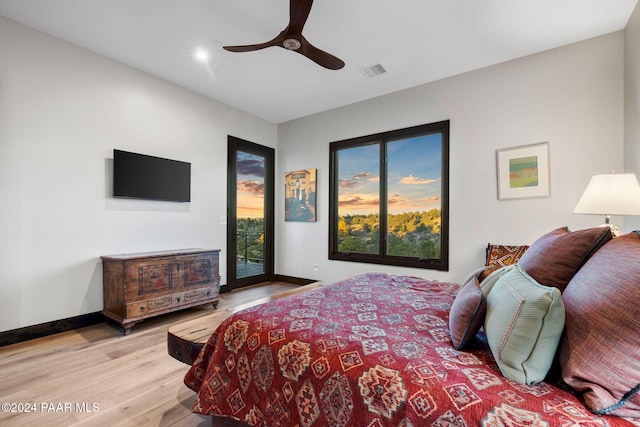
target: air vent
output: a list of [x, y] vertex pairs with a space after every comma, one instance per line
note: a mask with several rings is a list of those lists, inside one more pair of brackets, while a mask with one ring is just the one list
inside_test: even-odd
[[381, 64], [376, 64], [371, 66], [367, 67], [360, 68], [360, 71], [368, 78], [373, 78], [382, 74], [387, 73], [387, 71], [385, 67]]

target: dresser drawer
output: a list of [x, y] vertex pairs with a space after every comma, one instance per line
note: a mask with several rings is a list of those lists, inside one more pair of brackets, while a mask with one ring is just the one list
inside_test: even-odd
[[159, 314], [163, 312], [173, 311], [177, 307], [187, 307], [199, 304], [213, 301], [218, 299], [219, 291], [217, 286], [211, 287], [201, 288], [169, 295], [142, 300], [126, 304], [126, 317], [131, 318], [153, 314]]

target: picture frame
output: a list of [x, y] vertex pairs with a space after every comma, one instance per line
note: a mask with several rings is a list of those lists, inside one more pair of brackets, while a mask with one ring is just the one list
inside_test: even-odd
[[316, 222], [316, 193], [317, 169], [304, 169], [291, 172], [285, 173], [285, 221], [308, 222]]
[[549, 142], [534, 144], [496, 150], [497, 176], [497, 190], [498, 200], [504, 200], [543, 197], [550, 197], [550, 191]]

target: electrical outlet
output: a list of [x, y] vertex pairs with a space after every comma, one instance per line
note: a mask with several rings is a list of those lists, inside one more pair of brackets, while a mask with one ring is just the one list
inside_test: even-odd
[[319, 267], [318, 263], [314, 263], [314, 270], [316, 273], [319, 269]]

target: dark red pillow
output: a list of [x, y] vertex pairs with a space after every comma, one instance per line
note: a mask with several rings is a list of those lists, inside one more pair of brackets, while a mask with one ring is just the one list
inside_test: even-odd
[[471, 275], [460, 289], [451, 307], [449, 321], [451, 339], [455, 349], [459, 350], [465, 347], [473, 338], [479, 330], [484, 321], [486, 308], [486, 300], [481, 290], [477, 275]]
[[565, 334], [560, 344], [559, 359], [564, 381], [577, 392], [581, 392], [587, 406], [595, 413], [640, 418], [640, 317], [638, 307], [640, 299], [640, 236], [638, 231], [614, 238], [597, 251], [571, 280], [562, 295], [566, 313]]
[[541, 284], [550, 287], [555, 287], [562, 291], [580, 268], [600, 247], [612, 239], [613, 235], [609, 227], [598, 227], [570, 232], [566, 226], [552, 231], [537, 239], [521, 257], [518, 263], [523, 270]]

